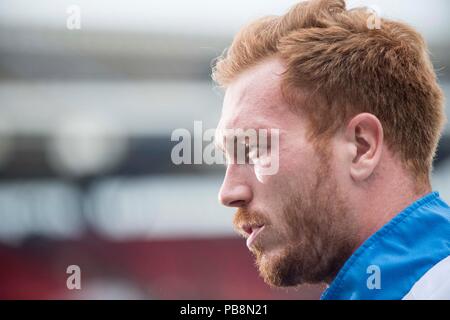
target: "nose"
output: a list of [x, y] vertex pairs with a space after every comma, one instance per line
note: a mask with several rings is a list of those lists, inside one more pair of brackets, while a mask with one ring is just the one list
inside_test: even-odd
[[253, 196], [251, 188], [246, 181], [244, 172], [239, 172], [239, 165], [233, 164], [228, 166], [223, 183], [219, 192], [219, 202], [223, 205], [229, 207], [242, 207], [248, 205], [251, 201]]

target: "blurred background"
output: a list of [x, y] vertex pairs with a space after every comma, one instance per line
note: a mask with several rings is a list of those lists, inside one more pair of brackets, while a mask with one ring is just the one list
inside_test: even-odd
[[[204, 129], [215, 127], [220, 114], [222, 94], [210, 80], [211, 60], [222, 53], [242, 24], [262, 15], [283, 13], [298, 1], [278, 0], [217, 1], [145, 0], [0, 0], [0, 298], [77, 299], [279, 299], [318, 299], [323, 288], [319, 286], [306, 286], [290, 291], [269, 289], [258, 276], [244, 241], [233, 233], [231, 221], [234, 210], [221, 207], [217, 201], [217, 195], [224, 173], [224, 166], [186, 165], [177, 166], [171, 163], [171, 134], [174, 129], [185, 128], [192, 131], [195, 120], [202, 121]], [[450, 93], [450, 40], [445, 30], [450, 30], [450, 3], [446, 0], [413, 0], [382, 1], [347, 1], [349, 7], [360, 5], [372, 6], [384, 16], [404, 20], [417, 28], [428, 41], [434, 64], [447, 97]], [[433, 186], [446, 200], [450, 201], [450, 137], [447, 129], [440, 145], [433, 176]], [[81, 269], [82, 290], [67, 290], [68, 265], [78, 265]]]

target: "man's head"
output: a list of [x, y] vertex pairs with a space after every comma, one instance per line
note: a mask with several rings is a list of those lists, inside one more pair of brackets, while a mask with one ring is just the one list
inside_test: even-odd
[[[363, 9], [346, 10], [343, 0], [301, 2], [284, 15], [263, 18], [242, 29], [225, 55], [218, 59], [212, 76], [226, 91], [222, 115], [218, 129], [279, 129], [279, 169], [277, 174], [258, 178], [256, 165], [230, 163], [219, 196], [224, 205], [238, 208], [234, 223], [239, 232], [250, 238], [248, 245], [256, 257], [260, 272], [268, 283], [278, 286], [292, 286], [306, 282], [329, 281], [359, 244], [391, 214], [407, 200], [391, 195], [395, 192], [405, 198], [420, 195], [430, 190], [429, 177], [433, 157], [444, 121], [442, 96], [422, 38], [412, 28], [397, 22], [381, 20], [381, 29], [369, 29], [367, 25], [371, 13]], [[384, 213], [378, 210], [384, 201], [386, 208]]]

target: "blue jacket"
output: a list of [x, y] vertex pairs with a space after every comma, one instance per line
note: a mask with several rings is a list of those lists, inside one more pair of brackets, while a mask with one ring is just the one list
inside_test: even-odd
[[322, 296], [323, 300], [337, 299], [450, 299], [450, 208], [439, 196], [438, 192], [433, 192], [418, 200], [405, 209], [364, 242], [345, 263], [334, 280]]

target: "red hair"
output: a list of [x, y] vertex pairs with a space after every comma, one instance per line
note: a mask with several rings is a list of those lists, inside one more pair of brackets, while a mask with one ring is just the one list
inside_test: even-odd
[[344, 0], [313, 0], [297, 4], [284, 15], [264, 17], [244, 27], [236, 36], [230, 48], [217, 60], [213, 69], [213, 79], [224, 88], [243, 71], [270, 57], [280, 57], [286, 66], [282, 81], [282, 90], [286, 99], [294, 108], [300, 104], [298, 91], [309, 92], [310, 103], [302, 104], [301, 112], [306, 114], [310, 124], [311, 137], [318, 139], [332, 135], [353, 116], [359, 113], [368, 112], [376, 116], [382, 124], [386, 143], [389, 149], [400, 157], [406, 168], [413, 174], [414, 178], [428, 184], [433, 159], [445, 120], [443, 105], [443, 94], [438, 84], [423, 38], [412, 28], [406, 24], [385, 19], [380, 19], [380, 28], [369, 28], [368, 23], [374, 14], [363, 7], [347, 11]]

